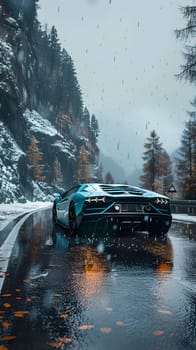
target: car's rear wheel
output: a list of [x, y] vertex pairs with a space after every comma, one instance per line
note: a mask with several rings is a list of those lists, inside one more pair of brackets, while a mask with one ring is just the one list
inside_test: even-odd
[[53, 223], [56, 224], [57, 222], [57, 215], [56, 206], [54, 203], [53, 207], [52, 214]]
[[73, 234], [77, 233], [77, 223], [76, 218], [75, 207], [73, 202], [71, 202], [69, 209], [69, 229], [71, 234]]

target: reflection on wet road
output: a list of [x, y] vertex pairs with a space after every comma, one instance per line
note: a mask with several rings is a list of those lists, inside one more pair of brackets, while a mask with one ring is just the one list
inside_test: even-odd
[[53, 228], [49, 212], [41, 212], [30, 217], [21, 228], [9, 263], [7, 272], [1, 271], [6, 276], [0, 299], [0, 349], [34, 349], [38, 350], [51, 349], [83, 349], [87, 350], [122, 349], [162, 349], [180, 349], [196, 349], [196, 226], [173, 224], [167, 237], [152, 237], [143, 233], [126, 233], [125, 235], [104, 233], [100, 230], [96, 235], [92, 232], [70, 237], [58, 227]]

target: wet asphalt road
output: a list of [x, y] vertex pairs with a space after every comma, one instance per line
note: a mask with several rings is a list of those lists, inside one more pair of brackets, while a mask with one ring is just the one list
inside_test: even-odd
[[30, 350], [60, 349], [103, 350], [107, 349], [160, 350], [167, 350], [196, 349], [196, 225], [173, 224], [167, 237], [152, 237], [144, 233], [109, 234], [101, 230], [96, 235], [89, 231], [84, 232], [77, 237], [70, 237], [58, 227], [54, 228], [52, 224], [50, 211], [42, 211], [31, 216], [21, 228], [8, 266], [8, 271], [0, 271], [6, 276], [0, 298], [0, 350], [11, 349]]

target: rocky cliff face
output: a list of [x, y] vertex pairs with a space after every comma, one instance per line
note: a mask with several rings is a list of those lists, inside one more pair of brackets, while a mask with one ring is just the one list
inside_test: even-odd
[[[58, 92], [62, 94], [58, 87], [58, 78], [55, 82], [57, 88], [55, 92], [55, 102], [51, 102], [53, 85], [50, 85], [50, 95], [47, 99], [47, 88], [45, 87], [44, 96], [40, 97], [42, 86], [40, 82], [39, 71], [43, 64], [36, 53], [35, 40], [42, 36], [34, 29], [34, 33], [27, 31], [20, 19], [13, 18], [2, 9], [0, 4], [0, 176], [0, 203], [7, 202], [33, 200], [51, 200], [54, 192], [64, 189], [72, 185], [77, 165], [77, 155], [79, 147], [84, 146], [91, 162], [91, 169], [97, 170], [98, 154], [98, 146], [89, 139], [90, 132], [84, 128], [84, 120], [80, 121], [80, 116], [74, 115], [73, 110], [81, 111], [80, 95], [77, 95], [79, 90], [77, 82], [74, 81], [78, 90], [70, 93], [70, 102], [63, 105], [64, 98], [56, 105]], [[43, 50], [39, 46], [39, 53]], [[65, 69], [64, 74], [68, 74]], [[54, 74], [51, 79], [54, 79]]]

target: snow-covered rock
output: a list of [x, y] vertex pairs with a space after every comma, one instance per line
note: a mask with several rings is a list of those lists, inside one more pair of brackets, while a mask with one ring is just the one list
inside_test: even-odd
[[18, 169], [18, 165], [21, 159], [25, 154], [19, 147], [13, 138], [10, 132], [3, 122], [0, 121], [0, 171], [1, 175], [0, 180], [0, 185], [1, 191], [0, 202], [9, 203], [21, 197], [23, 192], [21, 187], [20, 176]]
[[44, 134], [50, 136], [54, 136], [58, 133], [56, 129], [51, 123], [49, 120], [45, 119], [37, 112], [33, 110], [34, 111], [30, 111], [27, 109], [23, 114], [25, 118], [30, 129], [30, 131]]

